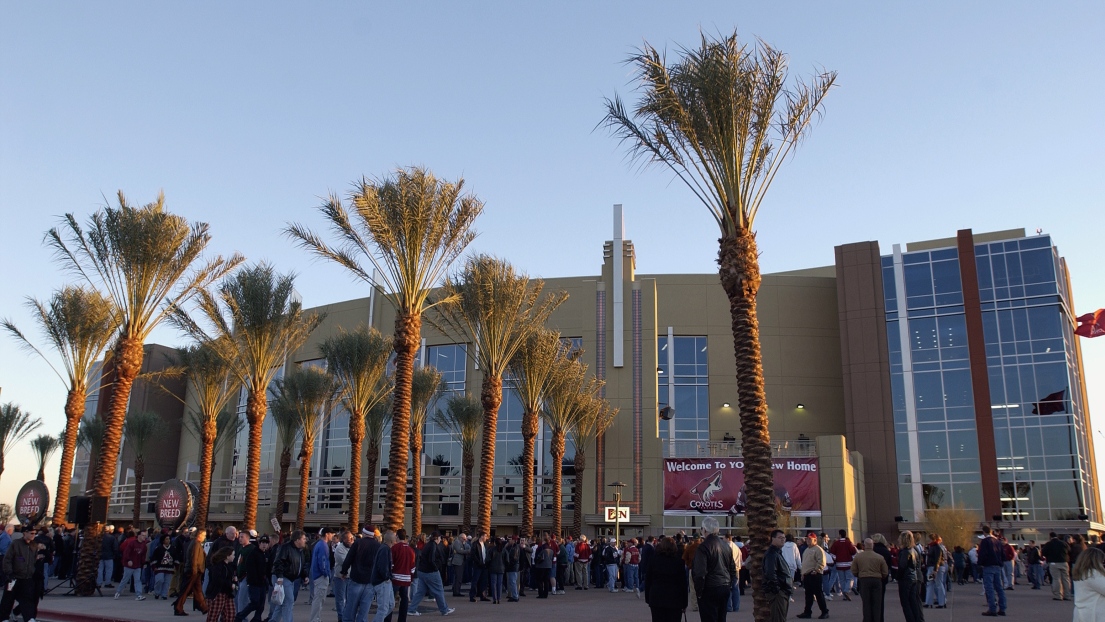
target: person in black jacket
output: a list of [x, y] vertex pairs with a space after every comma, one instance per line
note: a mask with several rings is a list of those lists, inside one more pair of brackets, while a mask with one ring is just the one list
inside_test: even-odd
[[487, 534], [479, 532], [473, 542], [469, 558], [472, 564], [473, 571], [469, 595], [470, 602], [476, 602], [476, 595], [482, 601], [489, 601], [485, 594], [489, 581], [490, 546], [487, 541]]
[[208, 563], [208, 582], [205, 592], [205, 597], [209, 600], [208, 622], [235, 622], [236, 614], [234, 598], [234, 591], [236, 580], [234, 551], [232, 547], [223, 547], [213, 552]]
[[645, 584], [644, 595], [652, 615], [652, 622], [678, 622], [688, 606], [688, 580], [685, 566], [680, 557], [674, 540], [668, 537], [661, 537], [655, 547], [655, 554], [650, 558], [649, 579]]
[[916, 543], [911, 531], [903, 531], [899, 538], [898, 580], [899, 588], [899, 595], [904, 617], [906, 622], [924, 622], [921, 595], [924, 586], [925, 576], [923, 559], [915, 547]]
[[792, 573], [781, 555], [782, 548], [786, 541], [786, 537], [783, 531], [776, 529], [770, 533], [770, 545], [765, 553], [763, 560], [763, 569], [762, 588], [771, 601], [771, 622], [781, 622], [786, 621], [792, 589]]
[[293, 606], [297, 598], [300, 585], [306, 585], [308, 577], [308, 567], [305, 562], [304, 553], [307, 537], [303, 531], [297, 530], [291, 534], [289, 541], [281, 545], [273, 559], [272, 566], [273, 583], [281, 586], [284, 591], [284, 599], [282, 604], [273, 606], [271, 612], [271, 622], [291, 622]]
[[236, 622], [243, 622], [249, 614], [253, 613], [253, 622], [258, 622], [262, 620], [267, 595], [271, 588], [271, 566], [268, 555], [270, 547], [270, 541], [268, 536], [262, 536], [255, 545], [250, 545], [242, 549], [242, 558], [239, 563], [239, 578], [244, 581], [244, 585], [240, 585], [240, 589], [248, 590], [248, 605], [240, 610], [236, 616]]
[[[444, 547], [441, 543], [441, 535], [435, 530], [431, 535], [430, 541], [426, 543], [420, 553], [416, 564], [417, 574], [417, 585], [411, 598], [409, 606], [409, 615], [418, 615], [417, 608], [425, 596], [429, 595], [433, 596], [441, 615], [451, 615], [456, 610], [447, 606], [440, 572], [447, 562], [447, 555]], [[473, 548], [473, 556], [476, 550], [475, 544]]]
[[646, 583], [647, 572], [649, 564], [655, 553], [655, 545], [653, 536], [649, 536], [641, 548], [639, 569], [640, 579], [640, 583], [643, 590]]

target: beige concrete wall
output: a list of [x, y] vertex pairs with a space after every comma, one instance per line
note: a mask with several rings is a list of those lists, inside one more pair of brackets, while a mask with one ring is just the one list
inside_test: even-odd
[[858, 453], [849, 451], [843, 436], [835, 435], [817, 437], [821, 493], [822, 517], [822, 531], [835, 536], [837, 529], [847, 529], [849, 538], [854, 541], [866, 535], [866, 523], [865, 519], [866, 501], [864, 487], [862, 458]]

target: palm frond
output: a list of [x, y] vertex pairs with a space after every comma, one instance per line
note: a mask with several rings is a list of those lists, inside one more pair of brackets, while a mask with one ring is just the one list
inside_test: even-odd
[[163, 434], [168, 430], [160, 414], [150, 411], [133, 411], [128, 413], [123, 426], [123, 434], [126, 442], [133, 450], [136, 458], [140, 459], [145, 457], [148, 444], [156, 437]]
[[428, 416], [430, 407], [438, 396], [446, 392], [449, 388], [443, 382], [443, 373], [431, 366], [426, 366], [415, 370], [412, 377], [410, 426], [412, 435], [412, 444], [415, 435], [421, 438]]
[[466, 350], [484, 373], [501, 377], [514, 356], [530, 336], [542, 328], [550, 315], [568, 297], [564, 291], [542, 295], [544, 283], [541, 279], [531, 279], [505, 261], [486, 255], [478, 255], [468, 259], [458, 277], [446, 279], [437, 306], [427, 319], [435, 328], [461, 342], [472, 342], [475, 347]]
[[787, 56], [761, 40], [751, 45], [741, 42], [735, 33], [715, 40], [703, 34], [698, 48], [682, 48], [678, 59], [670, 64], [658, 50], [647, 43], [628, 59], [640, 85], [640, 99], [630, 111], [618, 95], [605, 101], [607, 113], [600, 125], [605, 126], [627, 146], [629, 158], [644, 164], [659, 164], [671, 170], [709, 210], [725, 237], [751, 231], [762, 200], [782, 164], [808, 133], [814, 120], [823, 113], [823, 100], [836, 81], [836, 72], [824, 72], [805, 82], [788, 85]]
[[447, 432], [453, 437], [454, 441], [461, 445], [463, 451], [471, 453], [475, 451], [478, 437], [483, 424], [484, 416], [483, 407], [479, 399], [468, 393], [450, 395], [446, 400], [444, 410], [437, 410], [431, 418], [434, 425]]
[[17, 444], [41, 426], [41, 419], [34, 417], [29, 413], [24, 411], [16, 404], [10, 402], [0, 405], [0, 447], [5, 455]]
[[340, 330], [338, 334], [322, 341], [319, 345], [319, 351], [327, 362], [327, 369], [339, 383], [342, 403], [349, 413], [359, 413], [362, 417], [375, 405], [386, 398], [392, 387], [384, 382], [389, 354], [392, 348], [392, 338], [384, 336], [374, 328], [362, 325], [352, 331]]
[[274, 415], [280, 410], [282, 414], [298, 421], [298, 437], [303, 440], [304, 445], [313, 446], [326, 422], [334, 399], [338, 392], [338, 388], [334, 378], [326, 371], [318, 367], [302, 367], [285, 374], [284, 378], [276, 381], [275, 397], [271, 406]]

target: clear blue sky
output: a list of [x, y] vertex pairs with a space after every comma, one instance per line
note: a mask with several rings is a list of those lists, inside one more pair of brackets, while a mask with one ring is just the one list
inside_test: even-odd
[[[377, 176], [397, 165], [423, 164], [447, 178], [462, 176], [487, 205], [474, 249], [503, 256], [538, 277], [595, 274], [601, 265], [601, 245], [611, 234], [611, 204], [622, 202], [642, 273], [713, 272], [716, 230], [705, 210], [664, 170], [630, 167], [616, 141], [600, 128], [604, 96], [633, 95], [624, 59], [645, 40], [661, 48], [695, 43], [701, 30], [759, 37], [790, 54], [793, 74], [805, 77], [820, 67], [839, 71], [839, 86], [827, 100], [825, 117], [775, 182], [757, 222], [765, 272], [832, 264], [834, 244], [865, 240], [891, 244], [953, 235], [960, 227], [986, 231], [1018, 227], [1049, 232], [1071, 264], [1079, 312], [1105, 307], [1105, 278], [1098, 276], [1105, 161], [1105, 4], [1098, 2], [845, 3], [839, 2], [728, 2], [432, 3], [0, 3], [0, 271], [4, 274], [0, 314], [32, 329], [23, 296], [46, 297], [65, 281], [40, 239], [65, 211], [84, 218], [119, 189], [143, 204], [164, 189], [170, 210], [210, 224], [217, 252], [237, 251], [299, 273], [298, 286], [308, 307], [366, 294], [338, 268], [312, 261], [278, 233], [290, 219], [319, 224], [312, 208], [331, 190], [342, 192], [360, 175]], [[0, 340], [0, 400], [17, 402], [44, 420], [47, 432], [63, 429], [64, 388], [46, 366]], [[1105, 339], [1083, 342], [1095, 430], [1105, 426]], [[20, 446], [0, 479], [0, 501], [10, 502], [18, 486], [35, 474], [30, 451]], [[181, 338], [164, 328], [153, 340], [175, 345]], [[47, 483], [56, 483], [57, 458]]]

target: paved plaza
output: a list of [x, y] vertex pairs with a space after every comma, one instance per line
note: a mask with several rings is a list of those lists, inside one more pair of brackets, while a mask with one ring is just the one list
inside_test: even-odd
[[[550, 596], [548, 600], [537, 600], [533, 591], [519, 603], [504, 603], [497, 605], [487, 602], [470, 603], [467, 598], [455, 599], [448, 597], [448, 605], [457, 609], [451, 618], [470, 620], [517, 620], [521, 614], [530, 619], [577, 620], [600, 620], [604, 622], [640, 622], [649, 619], [649, 610], [643, 600], [637, 600], [633, 594], [617, 593], [594, 589], [584, 592], [569, 589], [565, 596]], [[60, 588], [41, 602], [39, 620], [58, 622], [100, 622], [115, 621], [170, 622], [174, 619], [170, 604], [159, 600], [134, 601], [132, 596], [112, 599], [110, 589], [105, 596], [85, 598], [59, 595], [65, 590]], [[1006, 592], [1008, 599], [1008, 617], [1036, 622], [1046, 620], [1054, 622], [1070, 620], [1073, 612], [1073, 603], [1052, 601], [1050, 589], [1034, 590], [1019, 585], [1015, 590]], [[981, 612], [986, 609], [981, 585], [969, 584], [965, 586], [953, 586], [948, 596], [948, 609], [924, 609], [926, 622], [958, 622], [964, 620], [982, 620]], [[830, 619], [857, 622], [862, 619], [860, 602], [857, 596], [850, 603], [838, 599], [829, 603]], [[896, 584], [888, 587], [885, 622], [905, 622], [898, 602]], [[301, 593], [294, 611], [295, 622], [309, 622], [310, 613], [305, 591]], [[730, 620], [751, 620], [751, 592], [747, 593], [739, 613], [728, 615]], [[788, 619], [795, 619], [803, 604], [803, 590], [797, 589]], [[439, 615], [432, 603], [423, 602], [419, 610], [422, 618], [436, 619]], [[337, 616], [332, 610], [332, 598], [328, 602], [322, 618], [323, 622], [334, 622]], [[698, 622], [698, 613], [688, 610], [688, 622]], [[199, 612], [190, 612], [190, 619], [205, 619]]]

